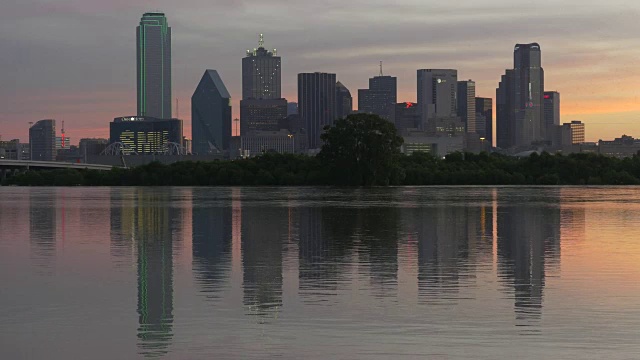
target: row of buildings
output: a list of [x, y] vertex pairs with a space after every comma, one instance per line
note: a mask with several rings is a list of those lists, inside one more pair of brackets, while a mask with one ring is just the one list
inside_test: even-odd
[[[137, 28], [137, 115], [116, 117], [110, 124], [109, 139], [82, 139], [79, 147], [65, 147], [64, 133], [56, 146], [55, 120], [41, 120], [30, 128], [29, 158], [40, 160], [88, 161], [89, 157], [121, 155], [167, 156], [199, 156], [203, 159], [248, 157], [267, 152], [292, 153], [315, 153], [323, 146], [320, 137], [325, 126], [354, 112], [376, 114], [393, 123], [404, 140], [403, 151], [407, 154], [417, 151], [429, 152], [441, 157], [453, 151], [499, 151], [509, 154], [540, 150], [572, 152], [585, 142], [585, 127], [580, 121], [573, 121], [562, 124], [560, 120], [560, 94], [555, 91], [545, 91], [540, 44], [535, 43], [515, 45], [513, 67], [505, 71], [496, 90], [495, 123], [493, 98], [477, 96], [475, 81], [459, 79], [456, 69], [418, 69], [416, 75], [416, 102], [399, 101], [397, 97], [397, 77], [384, 75], [381, 62], [379, 74], [369, 79], [368, 89], [358, 89], [357, 111], [350, 91], [333, 73], [315, 72], [297, 74], [297, 102], [291, 102], [281, 96], [282, 61], [276, 50], [265, 49], [262, 33], [257, 47], [247, 50], [242, 60], [242, 98], [240, 102], [240, 118], [232, 120], [232, 98], [219, 72], [212, 69], [205, 70], [191, 98], [191, 141], [183, 133], [183, 120], [172, 117], [171, 29], [163, 12], [150, 12], [143, 15]], [[15, 145], [4, 147], [6, 156], [24, 156], [26, 149]], [[619, 146], [636, 147], [625, 139]], [[622, 150], [618, 153], [628, 153], [632, 150]]]

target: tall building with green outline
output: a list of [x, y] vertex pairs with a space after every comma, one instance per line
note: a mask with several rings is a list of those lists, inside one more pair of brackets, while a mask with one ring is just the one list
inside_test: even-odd
[[136, 32], [137, 52], [137, 116], [148, 116], [163, 119], [172, 117], [171, 108], [171, 31], [164, 13], [156, 12], [144, 13]]

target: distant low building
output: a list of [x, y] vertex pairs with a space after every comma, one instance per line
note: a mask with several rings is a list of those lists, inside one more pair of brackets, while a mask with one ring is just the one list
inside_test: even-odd
[[602, 155], [620, 158], [631, 157], [638, 154], [640, 150], [640, 139], [635, 139], [631, 136], [623, 135], [622, 137], [609, 141], [600, 140], [598, 143], [598, 152]]
[[281, 153], [281, 154], [288, 153], [302, 153], [306, 152], [307, 146], [307, 141], [306, 134], [293, 134], [288, 131], [283, 129], [278, 131], [254, 131], [239, 137], [240, 142], [237, 146], [240, 153], [235, 155], [242, 157], [251, 157], [270, 152]]
[[402, 146], [402, 152], [406, 155], [410, 155], [414, 152], [422, 152], [429, 153], [437, 157], [443, 157], [450, 153], [456, 152], [464, 150], [464, 136], [455, 136], [451, 137], [447, 136], [433, 136], [421, 131], [409, 131], [404, 137], [404, 143]]
[[85, 163], [87, 162], [87, 157], [89, 156], [98, 155], [104, 151], [108, 144], [108, 139], [100, 138], [82, 138], [79, 142], [79, 147], [78, 145], [80, 155]]
[[417, 103], [411, 102], [403, 102], [401, 103], [397, 103], [395, 107], [395, 125], [397, 130], [401, 132], [405, 131], [408, 129], [421, 129], [421, 116], [420, 109]]
[[11, 160], [29, 160], [29, 143], [20, 143], [19, 139], [14, 139], [7, 141], [0, 141], [0, 158]]

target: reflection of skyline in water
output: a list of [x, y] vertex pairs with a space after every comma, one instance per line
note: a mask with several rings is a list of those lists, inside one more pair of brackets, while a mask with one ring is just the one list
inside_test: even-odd
[[281, 207], [259, 206], [243, 203], [242, 212], [242, 221], [241, 246], [243, 270], [244, 305], [249, 308], [249, 313], [259, 315], [265, 315], [278, 312], [282, 304], [283, 270], [283, 241], [287, 240], [289, 214], [287, 208]]
[[180, 218], [179, 210], [170, 205], [170, 194], [166, 191], [140, 188], [126, 194], [121, 198], [112, 196], [112, 202], [118, 204], [118, 208], [111, 211], [111, 255], [117, 257], [128, 256], [131, 245], [135, 246], [137, 270], [137, 312], [139, 317], [138, 344], [141, 353], [149, 357], [160, 356], [167, 353], [172, 338], [173, 306], [173, 232], [182, 228], [182, 223], [173, 223], [172, 219]]
[[47, 188], [36, 191], [30, 192], [29, 197], [29, 233], [31, 248], [31, 257], [33, 262], [40, 268], [47, 271], [52, 271], [56, 252], [57, 223], [58, 201], [57, 190], [54, 188]]
[[[516, 323], [520, 325], [537, 325], [541, 316], [546, 273], [559, 266], [561, 216], [558, 191], [543, 191], [544, 203], [538, 201], [509, 203], [511, 192], [502, 188], [486, 193], [474, 204], [455, 204], [442, 199], [419, 198], [418, 206], [354, 206], [306, 206], [304, 201], [273, 204], [257, 203], [245, 199], [241, 189], [192, 189], [188, 195], [192, 200], [191, 228], [192, 232], [192, 274], [200, 292], [208, 299], [218, 299], [229, 294], [221, 291], [232, 283], [232, 256], [235, 250], [241, 262], [243, 301], [246, 314], [277, 318], [277, 313], [282, 312], [285, 272], [284, 259], [288, 244], [297, 245], [297, 293], [302, 303], [313, 305], [334, 305], [346, 299], [340, 295], [350, 290], [354, 275], [365, 280], [373, 298], [398, 297], [399, 272], [415, 274], [413, 280], [417, 286], [417, 301], [432, 304], [459, 304], [463, 296], [460, 289], [479, 286], [476, 277], [479, 269], [491, 269], [492, 265], [509, 296], [513, 296]], [[138, 308], [140, 327], [138, 333], [141, 351], [150, 355], [166, 353], [172, 340], [173, 308], [173, 260], [177, 240], [187, 219], [179, 208], [170, 206], [171, 193], [138, 188], [129, 194], [112, 197], [111, 221], [112, 233], [111, 255], [126, 258], [134, 248], [138, 269]], [[401, 266], [401, 247], [415, 256], [413, 262]], [[240, 217], [242, 221], [238, 230], [234, 227]]]
[[[527, 201], [514, 204], [502, 199], [501, 192], [498, 190], [498, 208], [497, 212], [498, 236], [499, 276], [507, 281], [513, 288], [515, 304], [516, 319], [524, 321], [527, 326], [527, 321], [540, 319], [543, 305], [543, 293], [547, 268], [551, 264], [557, 264], [560, 253], [560, 211], [559, 204], [553, 204], [542, 207], [532, 203], [541, 199], [532, 198]], [[552, 190], [541, 190], [541, 194], [559, 202], [559, 192]]]
[[[209, 298], [216, 298], [220, 290], [226, 282], [229, 275], [231, 263], [232, 219], [232, 209], [229, 191], [224, 190], [219, 204], [208, 206], [194, 206], [192, 216], [192, 229], [193, 275], [202, 292]], [[207, 193], [207, 189], [194, 189], [192, 198], [197, 199], [205, 197]]]

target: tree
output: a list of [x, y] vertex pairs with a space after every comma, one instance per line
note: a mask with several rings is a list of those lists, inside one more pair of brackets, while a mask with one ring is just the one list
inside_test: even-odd
[[329, 170], [331, 182], [342, 185], [368, 186], [375, 185], [387, 185], [393, 180], [398, 181], [398, 158], [403, 140], [397, 133], [394, 125], [378, 116], [370, 114], [354, 114], [334, 122], [333, 126], [326, 126], [321, 137], [324, 143], [319, 156], [324, 168]]

